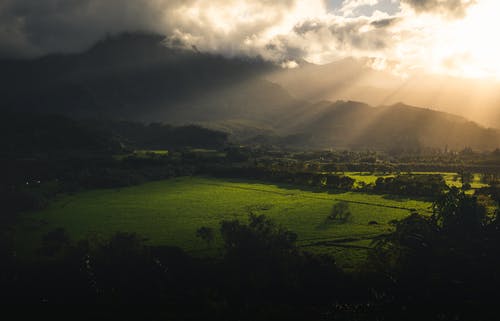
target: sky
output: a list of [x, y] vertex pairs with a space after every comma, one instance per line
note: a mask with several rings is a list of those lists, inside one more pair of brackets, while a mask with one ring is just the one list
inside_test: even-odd
[[500, 7], [500, 1], [494, 0], [246, 0], [0, 0], [0, 57], [33, 57], [55, 52], [72, 52], [84, 50], [107, 35], [128, 31], [148, 31], [163, 34], [173, 41], [181, 42], [190, 47], [194, 45], [199, 50], [233, 56], [241, 55], [260, 56], [288, 67], [294, 67], [303, 60], [313, 63], [324, 64], [348, 57], [369, 57], [375, 68], [388, 70], [402, 77], [421, 71], [472, 78], [500, 79], [500, 66], [496, 58], [500, 56], [500, 46], [497, 42], [495, 32], [500, 29], [500, 21], [497, 17]]

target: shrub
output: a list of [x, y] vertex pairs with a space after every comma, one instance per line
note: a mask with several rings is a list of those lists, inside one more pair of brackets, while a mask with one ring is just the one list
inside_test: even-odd
[[341, 201], [333, 205], [333, 206], [330, 213], [327, 218], [327, 222], [339, 222], [343, 223], [347, 222], [350, 218], [351, 216], [351, 212], [349, 208], [349, 204], [345, 201]]

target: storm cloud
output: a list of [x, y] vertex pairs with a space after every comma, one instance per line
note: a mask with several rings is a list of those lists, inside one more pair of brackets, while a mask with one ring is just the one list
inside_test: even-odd
[[149, 31], [180, 38], [186, 41], [197, 42], [200, 47], [223, 51], [249, 37], [256, 36], [282, 21], [296, 5], [296, 1], [290, 0], [276, 2], [267, 0], [247, 1], [230, 1], [218, 0], [212, 1], [190, 0], [41, 0], [3, 0], [0, 4], [0, 55], [36, 55], [52, 52], [78, 51], [88, 47], [93, 43], [106, 35], [126, 31]]
[[79, 51], [89, 46], [98, 39], [103, 37], [108, 33], [114, 33], [126, 30], [158, 30], [161, 14], [157, 9], [158, 1], [82, 0], [40, 0], [36, 1], [24, 0], [4, 0], [0, 8], [0, 53], [9, 53], [21, 55], [36, 55], [53, 52]]

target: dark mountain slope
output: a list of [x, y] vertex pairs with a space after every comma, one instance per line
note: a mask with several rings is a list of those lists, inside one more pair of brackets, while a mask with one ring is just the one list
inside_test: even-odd
[[0, 83], [3, 108], [18, 111], [54, 112], [79, 117], [101, 117], [139, 120], [186, 121], [220, 118], [222, 114], [233, 118], [258, 114], [261, 119], [266, 119], [269, 113], [284, 106], [295, 103], [285, 91], [269, 82], [260, 79], [261, 75], [274, 69], [274, 65], [258, 59], [242, 58], [227, 59], [221, 56], [200, 53], [196, 51], [169, 47], [163, 43], [163, 37], [143, 34], [124, 34], [103, 40], [84, 53], [79, 54], [53, 55], [34, 60], [22, 61], [0, 61]]

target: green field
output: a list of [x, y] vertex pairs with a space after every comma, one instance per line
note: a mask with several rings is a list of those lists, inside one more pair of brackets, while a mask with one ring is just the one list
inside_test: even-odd
[[[50, 204], [48, 208], [40, 212], [24, 214], [18, 227], [22, 236], [18, 241], [19, 249], [27, 251], [40, 243], [42, 235], [57, 227], [64, 227], [74, 240], [86, 238], [106, 238], [118, 231], [136, 233], [147, 238], [150, 244], [178, 246], [193, 253], [206, 251], [207, 244], [195, 237], [195, 230], [201, 226], [218, 228], [220, 220], [237, 218], [246, 221], [249, 211], [259, 214], [266, 214], [280, 224], [297, 233], [299, 237], [299, 244], [314, 250], [325, 250], [318, 242], [332, 240], [353, 239], [337, 247], [327, 247], [342, 256], [349, 244], [389, 231], [389, 221], [405, 217], [411, 208], [421, 211], [427, 211], [430, 203], [422, 201], [358, 193], [349, 193], [333, 194], [303, 190], [289, 186], [280, 186], [249, 181], [228, 180], [194, 177], [184, 177], [118, 189], [96, 190], [84, 192], [75, 195], [61, 196]], [[334, 203], [341, 200], [349, 201], [352, 218], [346, 223], [323, 224]], [[351, 253], [343, 260], [347, 262], [358, 254]], [[376, 221], [378, 225], [369, 225], [369, 221]], [[220, 245], [219, 239], [213, 247]]]
[[[359, 182], [363, 182], [366, 184], [374, 184], [379, 177], [392, 177], [397, 175], [395, 174], [389, 174], [362, 172], [345, 172], [344, 174], [356, 180], [355, 186], [359, 186]], [[438, 174], [442, 175], [445, 181], [448, 186], [453, 187], [461, 188], [462, 184], [460, 178], [460, 177], [457, 173], [449, 172], [412, 172], [412, 174], [422, 175], [429, 174]], [[481, 175], [476, 173], [477, 174], [473, 174], [473, 179], [471, 183], [471, 189], [477, 189], [482, 187], [489, 186], [486, 184], [481, 182]]]
[[165, 156], [169, 155], [169, 154], [168, 150], [136, 150], [131, 153], [115, 155], [114, 158], [118, 160], [122, 160], [127, 157], [134, 156], [140, 158], [149, 158], [153, 155], [160, 156]]
[[384, 177], [382, 178], [388, 177], [395, 176], [395, 174], [391, 175], [373, 173], [365, 172], [346, 172], [343, 174], [350, 177], [356, 181], [355, 183], [355, 187], [359, 187], [359, 183], [362, 182], [366, 184], [375, 184], [376, 180], [380, 177]]

